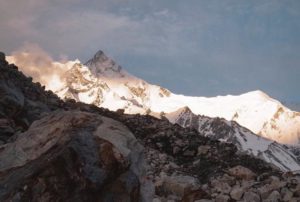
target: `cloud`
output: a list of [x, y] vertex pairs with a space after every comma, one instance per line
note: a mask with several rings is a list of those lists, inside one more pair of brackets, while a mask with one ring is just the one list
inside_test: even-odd
[[176, 51], [184, 47], [189, 43], [180, 40], [180, 33], [184, 28], [181, 24], [176, 22], [176, 15], [165, 8], [152, 8], [150, 2], [148, 6], [150, 10], [143, 10], [142, 7], [148, 4], [142, 3], [141, 8], [127, 7], [120, 9], [116, 5], [125, 5], [128, 3], [140, 5], [137, 1], [116, 0], [109, 3], [106, 1], [90, 1], [89, 3], [80, 0], [74, 1], [66, 0], [54, 2], [47, 0], [31, 0], [28, 2], [19, 2], [12, 0], [3, 3], [0, 15], [0, 24], [3, 25], [0, 32], [4, 42], [3, 47], [7, 49], [6, 52], [10, 52], [16, 49], [25, 42], [34, 43], [38, 44], [56, 57], [62, 54], [67, 54], [74, 57], [78, 55], [85, 59], [99, 49], [110, 50], [118, 54], [126, 51], [136, 54], [167, 54], [172, 55]]
[[18, 50], [13, 52], [11, 56], [7, 56], [7, 60], [11, 63], [16, 64], [23, 73], [28, 76], [32, 77], [34, 82], [39, 82], [47, 87], [47, 89], [55, 91], [63, 86], [63, 77], [65, 72], [67, 71], [62, 64], [58, 62], [54, 62], [52, 58], [43, 50], [39, 46], [35, 44], [26, 44]]

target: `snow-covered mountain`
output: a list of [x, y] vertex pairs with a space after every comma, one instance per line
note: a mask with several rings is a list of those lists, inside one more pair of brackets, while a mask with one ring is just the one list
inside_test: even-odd
[[[135, 114], [133, 113], [148, 114], [156, 116], [166, 116], [171, 122], [179, 124], [186, 127], [194, 127], [206, 136], [210, 136], [214, 135], [216, 139], [232, 142], [237, 145], [239, 149], [252, 154], [274, 164], [284, 170], [300, 170], [300, 167], [294, 155], [290, 152], [288, 148], [272, 141], [276, 141], [281, 143], [298, 145], [300, 138], [300, 113], [292, 111], [287, 108], [261, 91], [255, 91], [237, 96], [228, 95], [209, 98], [203, 97], [192, 97], [175, 94], [166, 89], [159, 86], [153, 85], [128, 73], [101, 51], [98, 51], [93, 58], [83, 65], [78, 61], [70, 61], [65, 65], [56, 63], [58, 67], [64, 68], [64, 74], [60, 75], [60, 83], [62, 83], [59, 88], [52, 88], [60, 97], [73, 99], [113, 110], [123, 109], [126, 113]], [[12, 57], [11, 61], [18, 63]], [[49, 83], [48, 86], [56, 86]], [[191, 121], [196, 123], [190, 124]]]
[[149, 84], [142, 80], [131, 75], [124, 70], [111, 59], [106, 56], [101, 50], [95, 56], [84, 65], [78, 63], [69, 69], [66, 75], [66, 83], [65, 87], [56, 92], [62, 97], [72, 98], [79, 101], [90, 103], [113, 110], [124, 109], [126, 113], [161, 113], [169, 113], [184, 107], [189, 107], [194, 114], [203, 115], [210, 117], [219, 117], [228, 120], [232, 120], [247, 128], [256, 134], [281, 143], [290, 144], [298, 144], [300, 139], [300, 113], [292, 111], [284, 106], [261, 91], [255, 91], [236, 96], [231, 95], [214, 97], [209, 98], [205, 97], [192, 97], [174, 94], [168, 90], [159, 86]]

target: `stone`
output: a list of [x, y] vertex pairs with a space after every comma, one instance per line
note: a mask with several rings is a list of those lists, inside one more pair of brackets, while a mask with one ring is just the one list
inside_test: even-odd
[[234, 186], [236, 187], [233, 187], [230, 193], [231, 198], [235, 200], [240, 200], [242, 198], [244, 191], [244, 189], [238, 186]]
[[177, 139], [175, 142], [175, 146], [176, 145], [180, 147], [184, 146], [185, 145], [183, 141], [181, 139]]
[[271, 176], [269, 179], [271, 180], [270, 187], [270, 189], [274, 190], [279, 189], [285, 186], [286, 186], [286, 182], [281, 181], [278, 177], [274, 176]]
[[236, 178], [233, 177], [228, 175], [228, 174], [225, 173], [220, 179], [220, 181], [228, 183], [231, 187], [232, 186], [236, 185]]
[[296, 185], [295, 188], [293, 188], [290, 190], [294, 192], [294, 196], [299, 197], [300, 197], [300, 183]]
[[157, 198], [155, 198], [151, 201], [154, 202], [161, 202], [161, 199]]
[[208, 145], [202, 145], [198, 147], [198, 151], [197, 155], [204, 155], [208, 153], [211, 147]]
[[279, 192], [276, 190], [272, 192], [268, 197], [266, 201], [271, 202], [279, 202], [281, 200], [281, 196]]
[[140, 197], [139, 194], [139, 186], [140, 186], [138, 177], [133, 173], [133, 172], [129, 171], [124, 173], [119, 177], [115, 180], [113, 182], [109, 188], [102, 197], [104, 199], [109, 198], [109, 201], [133, 201], [138, 202]]
[[181, 150], [178, 146], [174, 146], [173, 149], [173, 153], [174, 155], [178, 154]]
[[247, 192], [245, 192], [243, 198], [244, 202], [259, 202], [261, 201], [259, 195], [253, 192], [249, 191]]
[[293, 197], [295, 198], [291, 198], [290, 202], [299, 202], [300, 201], [300, 197], [297, 198]]
[[226, 194], [230, 193], [231, 189], [231, 187], [225, 182], [224, 182], [217, 180], [212, 180], [211, 185], [214, 191], [215, 190], [217, 192], [222, 193], [226, 193]]
[[[95, 201], [99, 197], [105, 201], [138, 201], [142, 198], [152, 198], [153, 194], [151, 186], [144, 177], [145, 169], [143, 157], [143, 150], [135, 138], [125, 126], [118, 122], [101, 116], [89, 113], [74, 111], [68, 112], [56, 111], [38, 121], [34, 122], [26, 132], [19, 134], [15, 141], [6, 144], [1, 147], [0, 154], [0, 187], [3, 187], [0, 194], [0, 200], [5, 199], [9, 201], [14, 198], [6, 198], [6, 196], [13, 196], [14, 190], [19, 190], [19, 201], [32, 201], [33, 199], [40, 201], [46, 198], [50, 198], [55, 201], [60, 201], [66, 198], [71, 201], [77, 200], [84, 201]], [[71, 189], [65, 186], [67, 184], [72, 185]], [[43, 190], [48, 190], [47, 194]], [[106, 190], [104, 193], [100, 190]]]
[[209, 199], [212, 197], [209, 194], [200, 188], [200, 189], [190, 191], [186, 191], [188, 192], [183, 196], [182, 201], [185, 202], [193, 202], [197, 200], [204, 199]]
[[249, 169], [245, 167], [239, 165], [229, 169], [228, 172], [231, 176], [234, 176], [240, 179], [248, 180], [252, 180], [256, 178], [256, 174]]
[[243, 180], [240, 182], [241, 188], [242, 186], [244, 190], [247, 190], [256, 184], [257, 182], [253, 180], [248, 180], [250, 181], [246, 180]]
[[293, 196], [293, 192], [292, 192], [287, 188], [285, 187], [281, 189], [281, 194], [283, 202], [284, 201], [290, 201]]
[[258, 188], [257, 190], [260, 195], [262, 199], [267, 199], [270, 194], [271, 194], [272, 190], [273, 190], [269, 184], [267, 184], [263, 186]]
[[164, 162], [167, 161], [167, 155], [165, 154], [159, 154], [159, 157], [160, 161]]
[[163, 183], [162, 187], [165, 192], [168, 193], [173, 194], [177, 196], [182, 197], [188, 192], [193, 190], [197, 190], [200, 186], [198, 181], [197, 179], [190, 176], [177, 175], [171, 176], [164, 175], [162, 178]]
[[195, 155], [196, 152], [192, 150], [186, 150], [185, 152], [184, 150], [183, 156], [191, 157]]
[[220, 194], [215, 198], [215, 202], [227, 202], [231, 199], [230, 198], [228, 195]]
[[169, 162], [170, 169], [171, 168], [176, 169], [180, 167], [175, 163], [173, 162]]

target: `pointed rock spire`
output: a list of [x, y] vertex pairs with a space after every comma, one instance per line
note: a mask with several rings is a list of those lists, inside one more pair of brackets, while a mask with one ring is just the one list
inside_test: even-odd
[[120, 73], [122, 68], [117, 64], [110, 58], [106, 56], [102, 50], [99, 50], [93, 57], [93, 58], [89, 60], [84, 64], [89, 67], [92, 72], [98, 74], [105, 74], [109, 72], [114, 73], [112, 72], [119, 73]]

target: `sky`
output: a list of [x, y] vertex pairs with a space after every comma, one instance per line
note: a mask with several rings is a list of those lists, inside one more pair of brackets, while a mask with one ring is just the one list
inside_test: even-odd
[[54, 60], [79, 59], [84, 62], [93, 56], [98, 50], [102, 50], [129, 72], [151, 83], [157, 84], [167, 88], [176, 93], [197, 96], [211, 96], [233, 94], [239, 94], [258, 89], [281, 101], [294, 102], [300, 102], [300, 0], [188, 0], [184, 1], [164, 0], [53, 0], [0, 0], [0, 50], [9, 55], [31, 44], [39, 47], [50, 55]]

